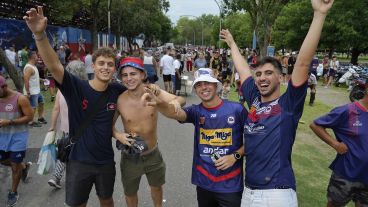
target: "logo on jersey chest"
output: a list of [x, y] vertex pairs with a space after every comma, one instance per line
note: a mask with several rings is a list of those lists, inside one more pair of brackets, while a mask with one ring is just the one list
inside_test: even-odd
[[225, 155], [228, 154], [229, 149], [224, 148], [226, 149], [224, 149], [219, 147], [214, 148], [210, 147], [204, 147], [202, 153], [203, 151], [203, 154], [211, 155], [215, 152], [217, 152], [221, 155]]
[[108, 111], [115, 110], [116, 110], [116, 104], [114, 103], [108, 103], [107, 105], [107, 109]]
[[260, 124], [257, 125], [253, 123], [251, 123], [249, 124], [244, 126], [245, 131], [246, 131], [250, 134], [254, 134], [258, 133], [266, 128], [265, 127], [264, 125], [258, 125]]
[[206, 129], [200, 128], [200, 144], [203, 144], [215, 146], [231, 146], [232, 144], [232, 128], [214, 129]]
[[14, 107], [14, 105], [12, 104], [7, 104], [5, 107], [5, 111], [13, 111]]
[[355, 127], [360, 127], [364, 125], [358, 120], [356, 120], [355, 123], [351, 124]]
[[261, 106], [261, 103], [257, 98], [253, 103], [249, 110], [248, 114], [248, 118], [253, 122], [255, 122], [259, 121], [259, 119], [279, 114], [281, 112], [281, 108], [279, 104], [278, 103], [279, 99], [276, 100], [272, 102], [267, 105], [263, 106]]

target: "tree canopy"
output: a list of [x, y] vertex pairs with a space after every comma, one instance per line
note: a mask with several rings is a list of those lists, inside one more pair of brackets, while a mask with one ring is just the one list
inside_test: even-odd
[[[321, 38], [319, 49], [326, 50], [331, 54], [335, 51], [351, 51], [352, 55], [351, 63], [357, 64], [359, 54], [367, 51], [368, 47], [368, 36], [366, 35], [368, 31], [368, 12], [365, 8], [368, 6], [368, 2], [364, 0], [354, 0], [354, 3], [348, 3], [341, 1], [335, 1], [333, 6], [326, 19]], [[280, 15], [277, 19], [275, 23], [273, 35], [273, 41], [278, 48], [287, 48], [295, 50], [299, 48], [307, 32], [313, 17], [313, 11], [310, 5], [310, 0], [299, 0], [290, 3], [284, 7]]]

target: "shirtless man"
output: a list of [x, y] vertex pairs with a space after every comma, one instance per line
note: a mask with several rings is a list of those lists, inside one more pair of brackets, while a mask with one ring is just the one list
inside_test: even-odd
[[118, 132], [113, 126], [113, 136], [126, 141], [122, 143], [130, 146], [134, 139], [131, 139], [127, 133], [134, 134], [142, 138], [149, 148], [138, 157], [133, 158], [122, 151], [121, 164], [122, 180], [126, 201], [128, 207], [138, 207], [138, 199], [137, 194], [141, 177], [145, 173], [151, 189], [151, 195], [155, 207], [161, 207], [162, 203], [163, 193], [162, 186], [165, 182], [165, 164], [158, 148], [157, 137], [157, 120], [158, 114], [156, 108], [150, 105], [149, 98], [147, 90], [154, 91], [155, 94], [178, 107], [185, 104], [185, 99], [172, 95], [154, 85], [147, 85], [145, 82], [147, 75], [144, 69], [143, 61], [139, 58], [127, 57], [120, 62], [120, 69], [118, 75], [121, 79], [123, 84], [128, 90], [120, 95], [117, 102], [119, 114], [115, 114], [114, 123], [120, 114], [124, 127], [125, 133]]

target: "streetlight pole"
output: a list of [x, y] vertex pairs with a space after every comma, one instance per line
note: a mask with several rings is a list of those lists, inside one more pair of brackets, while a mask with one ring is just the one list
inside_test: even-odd
[[[214, 0], [217, 5], [219, 9], [219, 13], [220, 25], [220, 33], [222, 29], [222, 5], [221, 7], [218, 1], [222, 1], [220, 0]], [[220, 50], [220, 42], [221, 44], [220, 40], [220, 36], [219, 39], [218, 47]]]

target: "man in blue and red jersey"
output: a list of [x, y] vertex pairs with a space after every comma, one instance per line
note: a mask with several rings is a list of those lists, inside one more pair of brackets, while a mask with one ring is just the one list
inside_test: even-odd
[[299, 119], [302, 115], [304, 103], [307, 91], [307, 83], [309, 68], [311, 62], [319, 41], [324, 21], [327, 15], [328, 10], [332, 7], [333, 1], [321, 0], [311, 0], [314, 11], [314, 16], [308, 33], [302, 45], [291, 76], [286, 92], [281, 95], [280, 88], [280, 83], [282, 79], [282, 68], [281, 64], [277, 59], [270, 57], [266, 57], [257, 62], [253, 78], [249, 66], [241, 55], [237, 46], [232, 36], [228, 30], [222, 30], [220, 34], [221, 39], [226, 42], [231, 49], [235, 66], [239, 75], [242, 86], [241, 90], [246, 101], [249, 107], [248, 117], [244, 131], [244, 140], [246, 162], [245, 185], [242, 201], [242, 206], [261, 207], [269, 206], [276, 207], [297, 207], [297, 201], [295, 179], [291, 163], [291, 154]]
[[[364, 97], [358, 101], [335, 108], [327, 114], [315, 120], [310, 126], [319, 138], [335, 149], [338, 154], [330, 166], [332, 173], [329, 184], [327, 189], [328, 207], [342, 207], [346, 205], [352, 200], [360, 207], [368, 206], [368, 132], [367, 128], [368, 120], [368, 83], [363, 87]], [[335, 139], [326, 131], [326, 127], [332, 129], [335, 135]]]
[[157, 106], [158, 110], [168, 117], [186, 123], [191, 123], [195, 126], [194, 137], [194, 149], [192, 171], [192, 183], [197, 186], [197, 198], [199, 207], [211, 207], [215, 206], [228, 207], [240, 207], [243, 187], [243, 158], [244, 153], [243, 138], [244, 121], [247, 115], [247, 111], [241, 104], [224, 100], [217, 95], [222, 85], [218, 80], [213, 77], [213, 71], [208, 68], [201, 68], [196, 71], [193, 87], [197, 95], [202, 100], [201, 104], [189, 106], [175, 112], [174, 107], [167, 107], [168, 103], [158, 100]]

